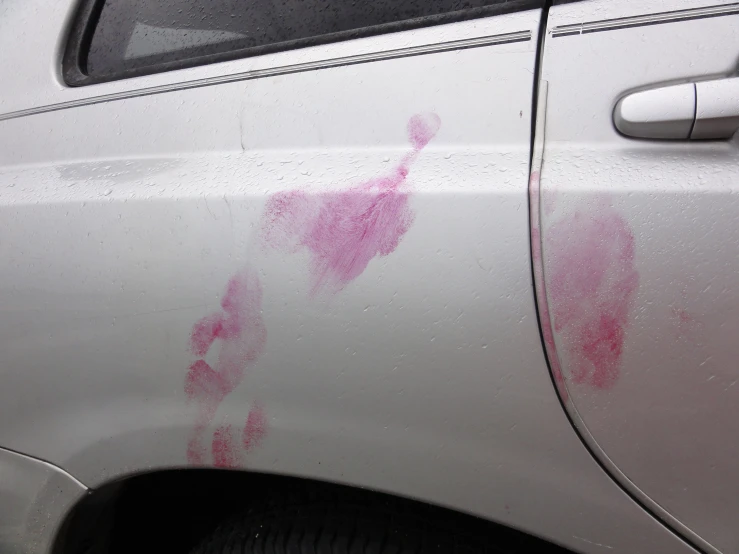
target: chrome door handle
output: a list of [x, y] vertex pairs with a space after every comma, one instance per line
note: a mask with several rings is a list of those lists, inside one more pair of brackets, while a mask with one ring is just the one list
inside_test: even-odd
[[674, 85], [632, 93], [620, 99], [615, 107], [613, 116], [616, 128], [623, 134], [631, 137], [657, 139], [718, 139], [729, 138], [735, 134], [739, 128], [739, 77]]

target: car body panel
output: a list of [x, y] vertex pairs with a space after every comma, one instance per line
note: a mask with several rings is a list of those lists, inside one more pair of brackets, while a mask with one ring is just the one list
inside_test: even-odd
[[[14, 56], [0, 58], [0, 72], [4, 81], [4, 93], [0, 100], [1, 119], [47, 110], [56, 110], [63, 106], [99, 102], [105, 100], [210, 85], [231, 81], [243, 81], [281, 72], [288, 68], [298, 68], [303, 64], [316, 64], [320, 67], [346, 64], [347, 57], [371, 56], [388, 51], [446, 44], [460, 40], [481, 39], [495, 35], [518, 32], [530, 26], [519, 24], [530, 19], [519, 12], [497, 17], [483, 18], [328, 44], [252, 57], [80, 87], [69, 87], [64, 83], [61, 63], [70, 27], [79, 3], [75, 0], [63, 0], [51, 3], [46, 0], [30, 0], [24, 4], [4, 3], [0, 8], [0, 46], [6, 51], [14, 51]], [[19, 41], [23, 41], [24, 49], [15, 48]]]
[[[632, 4], [595, 1], [552, 8], [549, 18], [542, 77], [550, 83], [540, 192], [541, 248], [550, 326], [554, 340], [550, 354], [563, 372], [568, 409], [592, 448], [628, 489], [708, 551], [734, 552], [739, 546], [735, 522], [739, 507], [733, 488], [735, 461], [739, 455], [733, 436], [737, 428], [737, 344], [734, 337], [739, 321], [739, 296], [735, 284], [739, 261], [738, 201], [739, 159], [736, 141], [681, 141], [631, 140], [617, 133], [611, 118], [617, 100], [631, 91], [673, 83], [704, 80], [734, 74], [739, 47], [737, 6], [705, 12], [699, 8], [717, 3], [696, 2], [674, 22], [675, 13], [633, 22], [602, 23], [612, 17], [638, 16], [663, 9], [664, 2]], [[575, 23], [598, 31], [566, 35], [560, 30]]]
[[[138, 473], [173, 468], [218, 467], [299, 476], [371, 488], [447, 506], [509, 525], [581, 552], [686, 553], [695, 551], [627, 495], [591, 456], [568, 421], [549, 377], [539, 334], [530, 259], [528, 189], [532, 107], [539, 11], [529, 11], [72, 89], [62, 86], [57, 66], [73, 3], [4, 5], [1, 41], [28, 39], [18, 54], [18, 71], [0, 65], [9, 77], [0, 120], [0, 247], [5, 264], [2, 274], [0, 445], [56, 463], [91, 488]], [[350, 246], [363, 253], [347, 267], [325, 261]], [[340, 240], [344, 235], [364, 240], [366, 231], [377, 240], [369, 251]], [[324, 218], [347, 213], [337, 232], [322, 231]], [[366, 223], [365, 213], [383, 222], [381, 233]], [[383, 57], [383, 52], [404, 48], [408, 56]], [[347, 65], [345, 56], [374, 55]], [[414, 55], [416, 46], [432, 46], [427, 55]], [[447, 46], [458, 40], [476, 41], [459, 48]], [[522, 33], [529, 39], [496, 40]]]
[[45, 462], [0, 448], [0, 550], [5, 554], [38, 554], [50, 552], [56, 535], [65, 516], [71, 509], [87, 492], [87, 488], [67, 473]]

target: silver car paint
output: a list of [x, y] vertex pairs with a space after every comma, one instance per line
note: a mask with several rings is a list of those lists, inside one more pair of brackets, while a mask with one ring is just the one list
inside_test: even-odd
[[64, 518], [78, 500], [86, 494], [87, 490], [81, 483], [67, 473], [52, 465], [5, 449], [0, 449], [0, 551], [4, 554], [38, 554], [50, 552], [53, 540]]
[[[735, 552], [739, 547], [739, 496], [735, 494], [737, 407], [739, 300], [735, 281], [739, 267], [738, 186], [739, 180], [737, 140], [705, 142], [636, 141], [617, 134], [611, 113], [619, 98], [635, 90], [685, 82], [697, 82], [734, 75], [739, 47], [739, 4], [702, 9], [710, 3], [685, 3], [683, 12], [605, 22], [612, 2], [596, 1], [551, 9], [543, 61], [543, 78], [550, 83], [541, 182], [541, 248], [547, 297], [540, 296], [540, 306], [548, 304], [549, 317], [542, 321], [554, 338], [549, 355], [562, 370], [568, 409], [589, 444], [626, 488], [707, 552]], [[641, 5], [620, 17], [641, 15]]]
[[[91, 487], [142, 470], [187, 466], [186, 446], [199, 412], [185, 394], [185, 378], [193, 359], [188, 343], [194, 323], [217, 311], [229, 278], [256, 261], [263, 286], [262, 315], [268, 335], [266, 350], [238, 388], [222, 402], [209, 433], [230, 425], [243, 432], [255, 405], [263, 407], [266, 430], [258, 446], [237, 454], [237, 467], [349, 483], [419, 498], [473, 513], [534, 533], [579, 552], [674, 553], [694, 551], [629, 498], [589, 456], [563, 413], [547, 371], [537, 327], [529, 254], [527, 192], [534, 40], [442, 53], [448, 42], [538, 31], [538, 12], [528, 12], [74, 89], [64, 89], [58, 75], [59, 48], [72, 3], [35, 1], [2, 6], [0, 45], [24, 43], [11, 66], [0, 61], [9, 94], [3, 98], [0, 131], [0, 233], [6, 269], [0, 278], [3, 291], [0, 444], [55, 462]], [[338, 293], [311, 297], [307, 252], [287, 253], [258, 249], [264, 204], [274, 192], [302, 188], [324, 192], [387, 174], [409, 152], [404, 125], [415, 113], [434, 111], [442, 128], [411, 166], [413, 224], [391, 256], [371, 260], [364, 273]], [[300, 64], [331, 64], [335, 59], [425, 45], [441, 47], [431, 55], [284, 75], [272, 70]], [[31, 532], [18, 542], [26, 549], [36, 538]]]

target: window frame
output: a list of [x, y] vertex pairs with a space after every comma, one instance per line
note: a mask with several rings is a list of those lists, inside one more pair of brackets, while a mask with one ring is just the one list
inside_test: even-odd
[[[87, 57], [96, 27], [106, 0], [81, 0], [73, 18], [63, 52], [61, 68], [63, 81], [71, 88], [138, 77], [247, 58], [327, 44], [456, 22], [543, 8], [546, 0], [507, 0], [500, 4], [405, 20], [316, 36], [252, 47], [240, 48], [212, 54], [194, 56], [172, 61], [153, 62], [149, 65], [91, 76], [87, 72]], [[165, 58], [170, 53], [148, 55], [145, 59]]]

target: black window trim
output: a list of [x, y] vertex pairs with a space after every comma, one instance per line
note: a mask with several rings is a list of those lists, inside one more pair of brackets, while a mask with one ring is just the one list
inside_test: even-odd
[[152, 64], [147, 66], [94, 76], [88, 75], [86, 69], [86, 58], [105, 0], [81, 0], [70, 28], [62, 58], [62, 77], [68, 86], [77, 87], [154, 74], [274, 53], [339, 42], [350, 39], [367, 37], [461, 21], [506, 14], [544, 7], [545, 0], [510, 0], [501, 4], [400, 21], [306, 38], [253, 47], [236, 49], [214, 54], [195, 56], [181, 60], [156, 62], [157, 58], [161, 59], [167, 55], [158, 54], [150, 57]]

